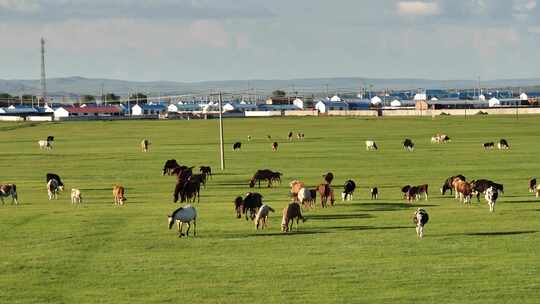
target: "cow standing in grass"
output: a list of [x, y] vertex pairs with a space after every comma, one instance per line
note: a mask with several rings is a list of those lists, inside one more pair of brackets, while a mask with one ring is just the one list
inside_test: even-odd
[[148, 152], [150, 144], [150, 141], [147, 139], [143, 139], [141, 142], [141, 146], [142, 152]]
[[113, 188], [113, 194], [114, 204], [116, 205], [120, 205], [122, 206], [127, 199], [125, 197], [125, 189], [123, 186], [119, 185], [114, 185]]
[[16, 188], [17, 188], [15, 184], [0, 184], [0, 199], [2, 203], [3, 206], [4, 202], [4, 197], [12, 196], [12, 205], [14, 202], [17, 206], [18, 202], [18, 196]]
[[366, 140], [368, 141], [365, 141], [366, 149], [367, 151], [374, 150], [378, 150], [378, 147], [375, 141], [370, 140]]
[[490, 212], [494, 212], [495, 204], [498, 197], [498, 190], [494, 186], [490, 186], [486, 191], [485, 194], [485, 198], [490, 208]]
[[536, 190], [537, 182], [536, 178], [531, 178], [528, 183], [528, 186], [529, 192], [534, 192]]
[[351, 201], [353, 198], [353, 194], [355, 190], [356, 186], [355, 182], [352, 180], [347, 180], [344, 185], [344, 190], [342, 194], [342, 201], [346, 201], [344, 200]]
[[509, 145], [506, 139], [500, 139], [499, 144], [498, 142], [498, 146], [497, 144], [499, 150], [505, 150], [509, 149]]
[[416, 226], [416, 230], [418, 238], [422, 239], [424, 235], [424, 227], [427, 223], [429, 220], [429, 216], [427, 212], [424, 209], [418, 208], [415, 212], [413, 216], [413, 222], [414, 222]]
[[59, 185], [58, 181], [56, 179], [52, 179], [48, 181], [47, 185], [48, 199], [51, 200], [54, 198], [54, 199], [58, 199]]
[[303, 221], [301, 222], [305, 222], [306, 220], [302, 215], [300, 206], [298, 203], [294, 202], [292, 203], [291, 203], [283, 209], [282, 214], [282, 232], [287, 232], [291, 231], [294, 225], [294, 221], [296, 218], [296, 230], [298, 230], [299, 219]]
[[409, 151], [413, 151], [414, 149], [414, 144], [412, 140], [407, 138], [407, 139], [404, 140], [403, 144], [403, 148]]

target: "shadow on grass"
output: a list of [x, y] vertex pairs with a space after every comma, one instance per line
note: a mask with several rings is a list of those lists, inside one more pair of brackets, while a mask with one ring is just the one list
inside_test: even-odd
[[373, 218], [374, 216], [364, 213], [359, 213], [357, 214], [321, 214], [313, 215], [305, 214], [306, 218], [310, 220], [331, 220], [352, 219]]
[[358, 203], [359, 210], [364, 211], [396, 211], [416, 208], [421, 207], [434, 207], [439, 205], [427, 204], [420, 204], [398, 203], [360, 203], [359, 205]]
[[242, 235], [231, 235], [224, 238], [229, 239], [238, 239], [242, 238], [259, 237], [286, 236], [303, 235], [310, 235], [328, 233], [327, 231], [319, 230], [305, 230], [301, 228], [297, 231], [295, 227], [291, 232], [264, 232]]
[[535, 203], [539, 201], [535, 200], [521, 200], [519, 201], [504, 201], [504, 203], [513, 204], [518, 204], [531, 203]]
[[384, 230], [405, 229], [414, 229], [414, 226], [386, 226], [382, 227], [372, 226], [366, 226], [359, 225], [355, 226], [337, 226], [325, 227], [325, 229], [334, 230], [346, 230], [351, 231], [370, 230]]
[[504, 236], [511, 235], [530, 234], [536, 233], [539, 231], [535, 230], [527, 230], [523, 231], [507, 231], [487, 232], [483, 232], [469, 233], [465, 233], [462, 235], [471, 236]]

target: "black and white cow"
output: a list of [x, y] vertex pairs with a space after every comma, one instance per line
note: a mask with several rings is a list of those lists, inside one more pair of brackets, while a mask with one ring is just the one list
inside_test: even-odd
[[0, 200], [4, 205], [4, 197], [12, 196], [12, 203], [18, 204], [18, 197], [16, 188], [17, 188], [15, 184], [0, 184]]
[[378, 198], [378, 194], [379, 192], [377, 187], [374, 187], [370, 189], [371, 197], [373, 199], [377, 200]]
[[490, 180], [484, 179], [478, 179], [480, 180], [475, 180], [471, 181], [472, 186], [473, 194], [477, 196], [477, 200], [479, 203], [480, 199], [480, 194], [485, 193], [488, 188], [493, 187], [502, 193], [504, 193], [504, 186], [501, 184], [496, 183]]
[[64, 184], [61, 179], [60, 176], [54, 173], [47, 173], [46, 176], [46, 182], [49, 183], [49, 181], [53, 179], [57, 181], [57, 185], [59, 190], [62, 191], [64, 190]]
[[506, 139], [501, 139], [498, 144], [498, 149], [503, 150], [509, 149], [509, 145]]
[[242, 149], [241, 148], [241, 143], [239, 142], [235, 142], [233, 145], [233, 151], [238, 150]]
[[429, 215], [428, 214], [424, 209], [418, 208], [414, 214], [413, 217], [413, 221], [416, 225], [416, 229], [417, 235], [419, 238], [423, 238], [424, 234], [424, 226], [428, 223], [429, 219]]
[[409, 151], [413, 151], [414, 149], [414, 144], [411, 139], [407, 138], [403, 141], [403, 145], [404, 149], [408, 150]]
[[490, 212], [494, 212], [495, 204], [498, 197], [498, 190], [494, 186], [490, 186], [486, 191], [485, 194], [485, 198], [490, 208]]
[[347, 180], [344, 185], [344, 190], [342, 194], [342, 200], [344, 201], [346, 200], [351, 201], [353, 198], [353, 194], [355, 190], [356, 186], [355, 182], [352, 180]]
[[366, 140], [365, 143], [366, 146], [366, 150], [378, 150], [378, 147], [375, 141], [370, 140]]
[[488, 142], [483, 144], [483, 148], [486, 150], [489, 149], [493, 149], [494, 147], [494, 142]]

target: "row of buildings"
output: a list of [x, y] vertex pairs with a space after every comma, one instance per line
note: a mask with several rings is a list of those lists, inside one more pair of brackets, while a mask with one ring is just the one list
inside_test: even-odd
[[[313, 110], [323, 114], [332, 111], [340, 111], [374, 109], [401, 109], [405, 108], [421, 110], [436, 109], [462, 109], [469, 108], [474, 109], [496, 107], [534, 106], [538, 104], [536, 98], [531, 98], [523, 92], [519, 97], [507, 98], [500, 98], [492, 97], [488, 99], [485, 95], [480, 95], [477, 100], [457, 99], [431, 97], [424, 93], [418, 93], [410, 100], [400, 100], [396, 98], [389, 100], [388, 96], [375, 96], [369, 99], [356, 97], [344, 98], [336, 95], [329, 98], [273, 97], [268, 98], [265, 102], [261, 103], [236, 102], [232, 101], [224, 103], [222, 109], [223, 113], [240, 116], [244, 113], [249, 112]], [[219, 113], [219, 106], [217, 102], [182, 102], [172, 103], [160, 102], [130, 105], [122, 103], [114, 104], [84, 104], [80, 105], [64, 104], [47, 104], [41, 107], [22, 105], [11, 105], [0, 109], [0, 116], [7, 116], [30, 117], [39, 116], [59, 120], [73, 118], [120, 117], [170, 118], [179, 115], [197, 115], [201, 116]]]

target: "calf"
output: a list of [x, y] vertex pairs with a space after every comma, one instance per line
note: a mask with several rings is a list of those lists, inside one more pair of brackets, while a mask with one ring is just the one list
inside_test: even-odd
[[212, 171], [210, 166], [200, 166], [199, 171], [207, 177], [211, 177], [212, 175]]
[[187, 179], [190, 181], [198, 183], [203, 185], [203, 187], [205, 187], [206, 181], [206, 175], [204, 174], [193, 174]]
[[323, 175], [323, 177], [326, 183], [331, 184], [334, 178], [334, 176], [332, 172], [328, 172], [327, 174]]
[[353, 180], [349, 180], [345, 182], [344, 186], [344, 190], [342, 194], [342, 201], [349, 200], [347, 201], [351, 201], [353, 198], [353, 194], [355, 190], [356, 186], [355, 182]]
[[529, 192], [534, 192], [536, 188], [537, 184], [537, 182], [536, 178], [531, 178], [528, 183], [528, 186]]
[[259, 209], [255, 218], [255, 225], [257, 230], [258, 230], [260, 225], [262, 230], [263, 229], [267, 226], [268, 218], [270, 212], [274, 212], [275, 210], [269, 206], [265, 204], [263, 204]]
[[506, 139], [500, 139], [499, 143], [498, 144], [498, 149], [503, 150], [509, 149], [509, 145]]
[[306, 208], [310, 208], [314, 207], [315, 203], [316, 195], [316, 191], [314, 190], [309, 190], [306, 188], [301, 188], [298, 193], [298, 201]]
[[487, 142], [489, 143], [485, 143], [484, 142], [483, 147], [485, 150], [489, 149], [493, 149], [494, 147], [494, 142]]
[[71, 203], [74, 204], [81, 204], [82, 202], [82, 198], [81, 193], [79, 189], [72, 188], [71, 191]]
[[495, 204], [498, 197], [498, 192], [496, 188], [492, 186], [491, 186], [486, 190], [485, 197], [486, 201], [487, 201], [490, 208], [490, 212], [494, 212]]
[[233, 145], [233, 151], [238, 150], [242, 149], [241, 148], [241, 143], [239, 142], [235, 142]]
[[365, 141], [366, 149], [367, 151], [372, 150], [378, 150], [378, 147], [375, 141], [370, 140], [366, 140], [368, 141]]
[[378, 188], [376, 187], [374, 187], [370, 189], [371, 197], [372, 200], [377, 200], [378, 198]]
[[123, 186], [119, 185], [114, 185], [113, 188], [113, 194], [114, 204], [117, 205], [124, 205], [124, 203], [127, 199], [125, 197], [125, 189]]
[[296, 180], [294, 180], [289, 183], [291, 196], [292, 196], [294, 200], [299, 199], [298, 196], [298, 192], [299, 194], [300, 190], [305, 188], [305, 186], [303, 182]]
[[272, 151], [275, 152], [278, 150], [278, 144], [277, 142], [273, 142], [272, 147]]

